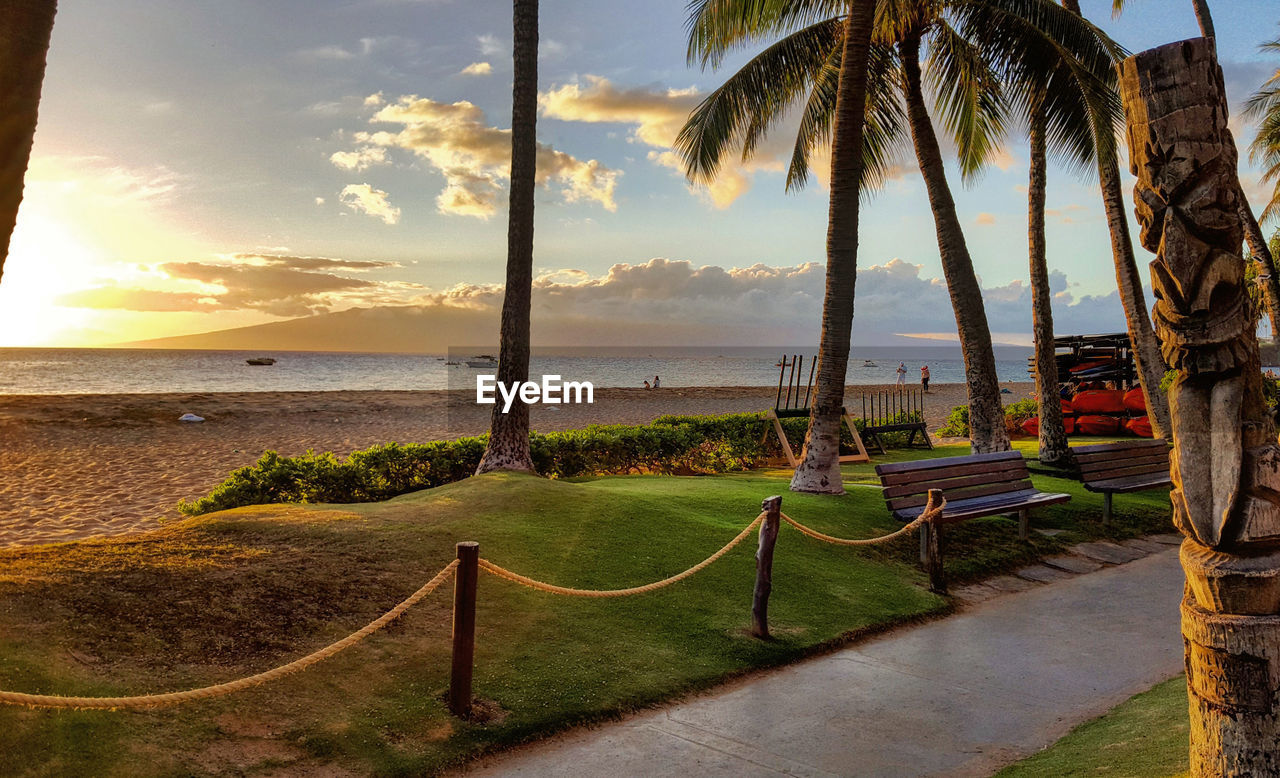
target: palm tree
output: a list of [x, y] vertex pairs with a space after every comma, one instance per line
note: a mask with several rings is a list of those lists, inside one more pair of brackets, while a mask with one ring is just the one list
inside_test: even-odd
[[[882, 181], [899, 149], [910, 136], [931, 200], [940, 253], [965, 360], [973, 450], [980, 453], [1008, 449], [991, 340], [980, 289], [945, 173], [942, 154], [924, 96], [925, 78], [935, 87], [939, 116], [959, 147], [962, 176], [973, 177], [998, 145], [1011, 107], [1001, 82], [1003, 78], [1028, 79], [1036, 50], [1048, 45], [1071, 51], [1097, 45], [1096, 31], [1047, 0], [880, 0], [870, 55], [863, 151], [863, 181], [868, 187]], [[696, 0], [692, 6], [690, 51], [704, 65], [718, 66], [728, 51], [780, 37], [715, 91], [693, 112], [676, 142], [693, 180], [711, 179], [731, 147], [740, 147], [746, 157], [794, 104], [803, 102], [800, 127], [787, 180], [789, 190], [804, 186], [812, 151], [831, 137], [834, 85], [842, 54], [840, 23], [830, 17], [833, 3], [820, 0], [782, 0], [766, 3], [737, 0]], [[927, 53], [928, 72], [921, 67], [921, 53]]]
[[[1032, 301], [1037, 396], [1039, 407], [1039, 458], [1046, 463], [1069, 464], [1071, 457], [1061, 408], [1046, 251], [1045, 217], [1047, 162], [1051, 142], [1054, 153], [1070, 165], [1081, 169], [1103, 157], [1115, 158], [1115, 131], [1123, 116], [1115, 86], [1113, 59], [1121, 53], [1120, 48], [1098, 30], [1097, 46], [1076, 56], [1046, 46], [1039, 51], [1046, 58], [1029, 69], [1029, 78], [1020, 79], [1014, 84], [1029, 89], [1024, 100], [1030, 147], [1029, 182], [1029, 264]], [[1045, 76], [1043, 85], [1036, 84], [1039, 74]]]
[[[1249, 249], [1250, 256], [1261, 265], [1260, 278], [1266, 293], [1267, 312], [1270, 320], [1274, 340], [1280, 341], [1280, 275], [1277, 271], [1274, 256], [1263, 233], [1246, 196], [1241, 187], [1238, 198], [1239, 204], [1238, 212], [1244, 229], [1245, 241]], [[1190, 0], [1202, 35], [1216, 48], [1216, 36], [1214, 24], [1207, 0]], [[1126, 0], [1113, 0], [1113, 13], [1118, 16], [1126, 7]], [[1252, 99], [1246, 113], [1252, 113]], [[1264, 211], [1263, 220], [1267, 218], [1269, 207]], [[1263, 44], [1262, 49], [1268, 48], [1268, 44]], [[1074, 3], [1078, 0], [1068, 0]]]
[[[501, 322], [500, 360], [497, 375], [499, 382], [509, 385], [527, 382], [529, 374], [531, 294], [532, 280], [536, 146], [538, 17], [538, 0], [513, 0], [513, 63], [512, 156], [510, 182], [507, 271]], [[492, 415], [490, 437], [477, 471], [513, 470], [531, 472], [533, 468], [529, 440], [529, 408], [518, 398], [507, 413], [502, 412], [502, 404], [495, 404]]]
[[[1274, 186], [1271, 198], [1264, 208], [1259, 221], [1265, 222], [1280, 217], [1280, 68], [1246, 103], [1245, 115], [1259, 122], [1258, 132], [1250, 148], [1250, 159], [1265, 166], [1263, 181]], [[1261, 50], [1280, 54], [1280, 39], [1260, 45]], [[1280, 338], [1280, 330], [1273, 329], [1273, 337]]]
[[56, 9], [56, 0], [0, 0], [0, 276], [7, 257], [10, 241], [23, 195], [23, 184], [35, 133], [40, 96]]
[[[826, 281], [822, 328], [814, 395], [801, 463], [797, 468], [790, 486], [795, 491], [839, 494], [844, 492], [839, 465], [839, 441], [852, 323], [856, 280], [860, 194], [864, 176], [864, 134], [871, 129], [862, 119], [873, 101], [868, 96], [868, 71], [872, 64], [871, 37], [877, 0], [849, 0], [843, 10], [831, 3], [832, 11], [844, 10], [844, 15], [829, 18], [783, 57], [821, 54], [799, 73], [802, 81], [813, 68], [818, 69], [828, 100], [823, 103], [822, 130], [832, 142]], [[711, 0], [691, 6], [690, 60], [718, 61], [719, 54], [733, 46], [745, 30], [760, 24], [759, 35], [774, 21], [764, 14], [752, 14], [750, 5]], [[709, 178], [720, 165], [719, 152], [708, 146], [698, 147], [711, 154], [700, 163]], [[727, 117], [731, 121], [741, 118], [740, 114]]]
[[[1145, 300], [1142, 277], [1134, 251], [1129, 225], [1128, 212], [1122, 189], [1120, 170], [1116, 154], [1098, 154], [1098, 169], [1104, 207], [1110, 235], [1119, 296], [1126, 319], [1127, 331], [1154, 436], [1168, 439], [1171, 433], [1168, 399], [1158, 388], [1167, 370]], [[1078, 0], [1061, 0], [1065, 8], [1083, 19]], [[1114, 146], [1114, 137], [1101, 132], [1096, 139], [1101, 149], [1107, 144]]]

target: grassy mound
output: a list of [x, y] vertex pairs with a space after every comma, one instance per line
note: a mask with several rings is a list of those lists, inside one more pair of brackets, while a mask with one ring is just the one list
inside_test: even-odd
[[1101, 717], [1078, 727], [1050, 748], [999, 773], [997, 778], [1013, 778], [1091, 776], [1146, 776], [1157, 778], [1186, 775], [1189, 769], [1188, 746], [1189, 731], [1185, 677], [1179, 676], [1127, 701]]
[[[759, 471], [710, 477], [632, 476], [553, 480], [495, 473], [371, 504], [249, 507], [188, 519], [147, 535], [0, 551], [0, 689], [63, 694], [127, 694], [188, 688], [261, 671], [327, 644], [381, 614], [449, 562], [459, 540], [479, 541], [482, 555], [517, 572], [572, 587], [613, 588], [649, 582], [685, 569], [722, 546], [757, 514], [762, 497], [783, 493], [786, 512], [817, 529], [845, 537], [874, 536], [896, 528], [877, 490], [852, 486], [843, 498], [789, 494], [786, 472]], [[770, 615], [777, 639], [765, 643], [747, 636], [755, 546], [750, 539], [696, 577], [655, 594], [611, 600], [556, 598], [485, 575], [480, 580], [475, 691], [500, 714], [486, 725], [449, 718], [440, 697], [447, 686], [451, 587], [439, 591], [385, 632], [307, 672], [231, 697], [152, 712], [69, 712], [0, 708], [0, 752], [33, 775], [122, 775], [153, 774], [244, 774], [331, 769], [359, 774], [412, 775], [431, 773], [480, 753], [708, 687], [736, 674], [793, 660], [864, 631], [945, 611], [948, 602], [925, 591], [913, 537], [865, 550], [831, 548], [784, 528], [777, 551]], [[1012, 519], [970, 521], [948, 535], [949, 574], [957, 580], [1006, 569], [1080, 540], [1168, 530], [1168, 497], [1153, 493], [1120, 498], [1113, 528], [1099, 526], [1100, 498], [1067, 481], [1036, 477], [1040, 488], [1073, 492], [1073, 502], [1036, 513], [1032, 526], [1062, 528], [1063, 534], [1020, 543]], [[850, 484], [875, 479], [869, 465], [847, 469]], [[954, 447], [928, 453], [935, 456], [965, 453]]]

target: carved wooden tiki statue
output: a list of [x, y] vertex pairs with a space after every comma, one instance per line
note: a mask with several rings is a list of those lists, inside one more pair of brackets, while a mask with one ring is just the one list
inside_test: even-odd
[[1280, 775], [1280, 505], [1280, 449], [1262, 392], [1259, 355], [1241, 253], [1242, 229], [1238, 216], [1237, 153], [1227, 127], [1228, 114], [1222, 75], [1211, 43], [1197, 38], [1144, 52], [1121, 63], [1121, 88], [1127, 119], [1131, 170], [1137, 177], [1135, 201], [1143, 246], [1158, 255], [1150, 267], [1156, 301], [1153, 317], [1166, 362], [1178, 372], [1170, 392], [1174, 444], [1172, 466], [1174, 523], [1185, 536], [1180, 555], [1188, 579], [1182, 610], [1191, 721], [1192, 776]]

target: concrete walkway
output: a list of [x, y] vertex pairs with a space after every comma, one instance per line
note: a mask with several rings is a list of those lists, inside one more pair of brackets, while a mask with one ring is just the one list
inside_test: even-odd
[[1184, 583], [1175, 548], [1169, 548], [1136, 561], [981, 602], [945, 619], [903, 630], [742, 682], [730, 688], [594, 729], [583, 730], [479, 763], [469, 774], [513, 776], [762, 776], [982, 776], [1051, 744], [1077, 724], [1095, 717], [1127, 698], [1179, 673], [1183, 667], [1178, 608]]

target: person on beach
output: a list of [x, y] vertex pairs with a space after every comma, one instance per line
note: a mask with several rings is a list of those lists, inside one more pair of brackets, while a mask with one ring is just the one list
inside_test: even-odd
[[647, 390], [651, 388], [650, 382], [646, 379], [644, 382], [644, 388]]
[[920, 370], [921, 374], [921, 382], [924, 393], [928, 393], [930, 374], [929, 368], [927, 365], [923, 365]]
[[905, 385], [905, 378], [907, 374], [907, 371], [905, 367], [905, 363], [900, 363], [896, 371], [896, 385], [902, 386]]
[[660, 380], [659, 376], [655, 375], [655, 377], [653, 381], [653, 385], [652, 385], [654, 389], [660, 388]]

